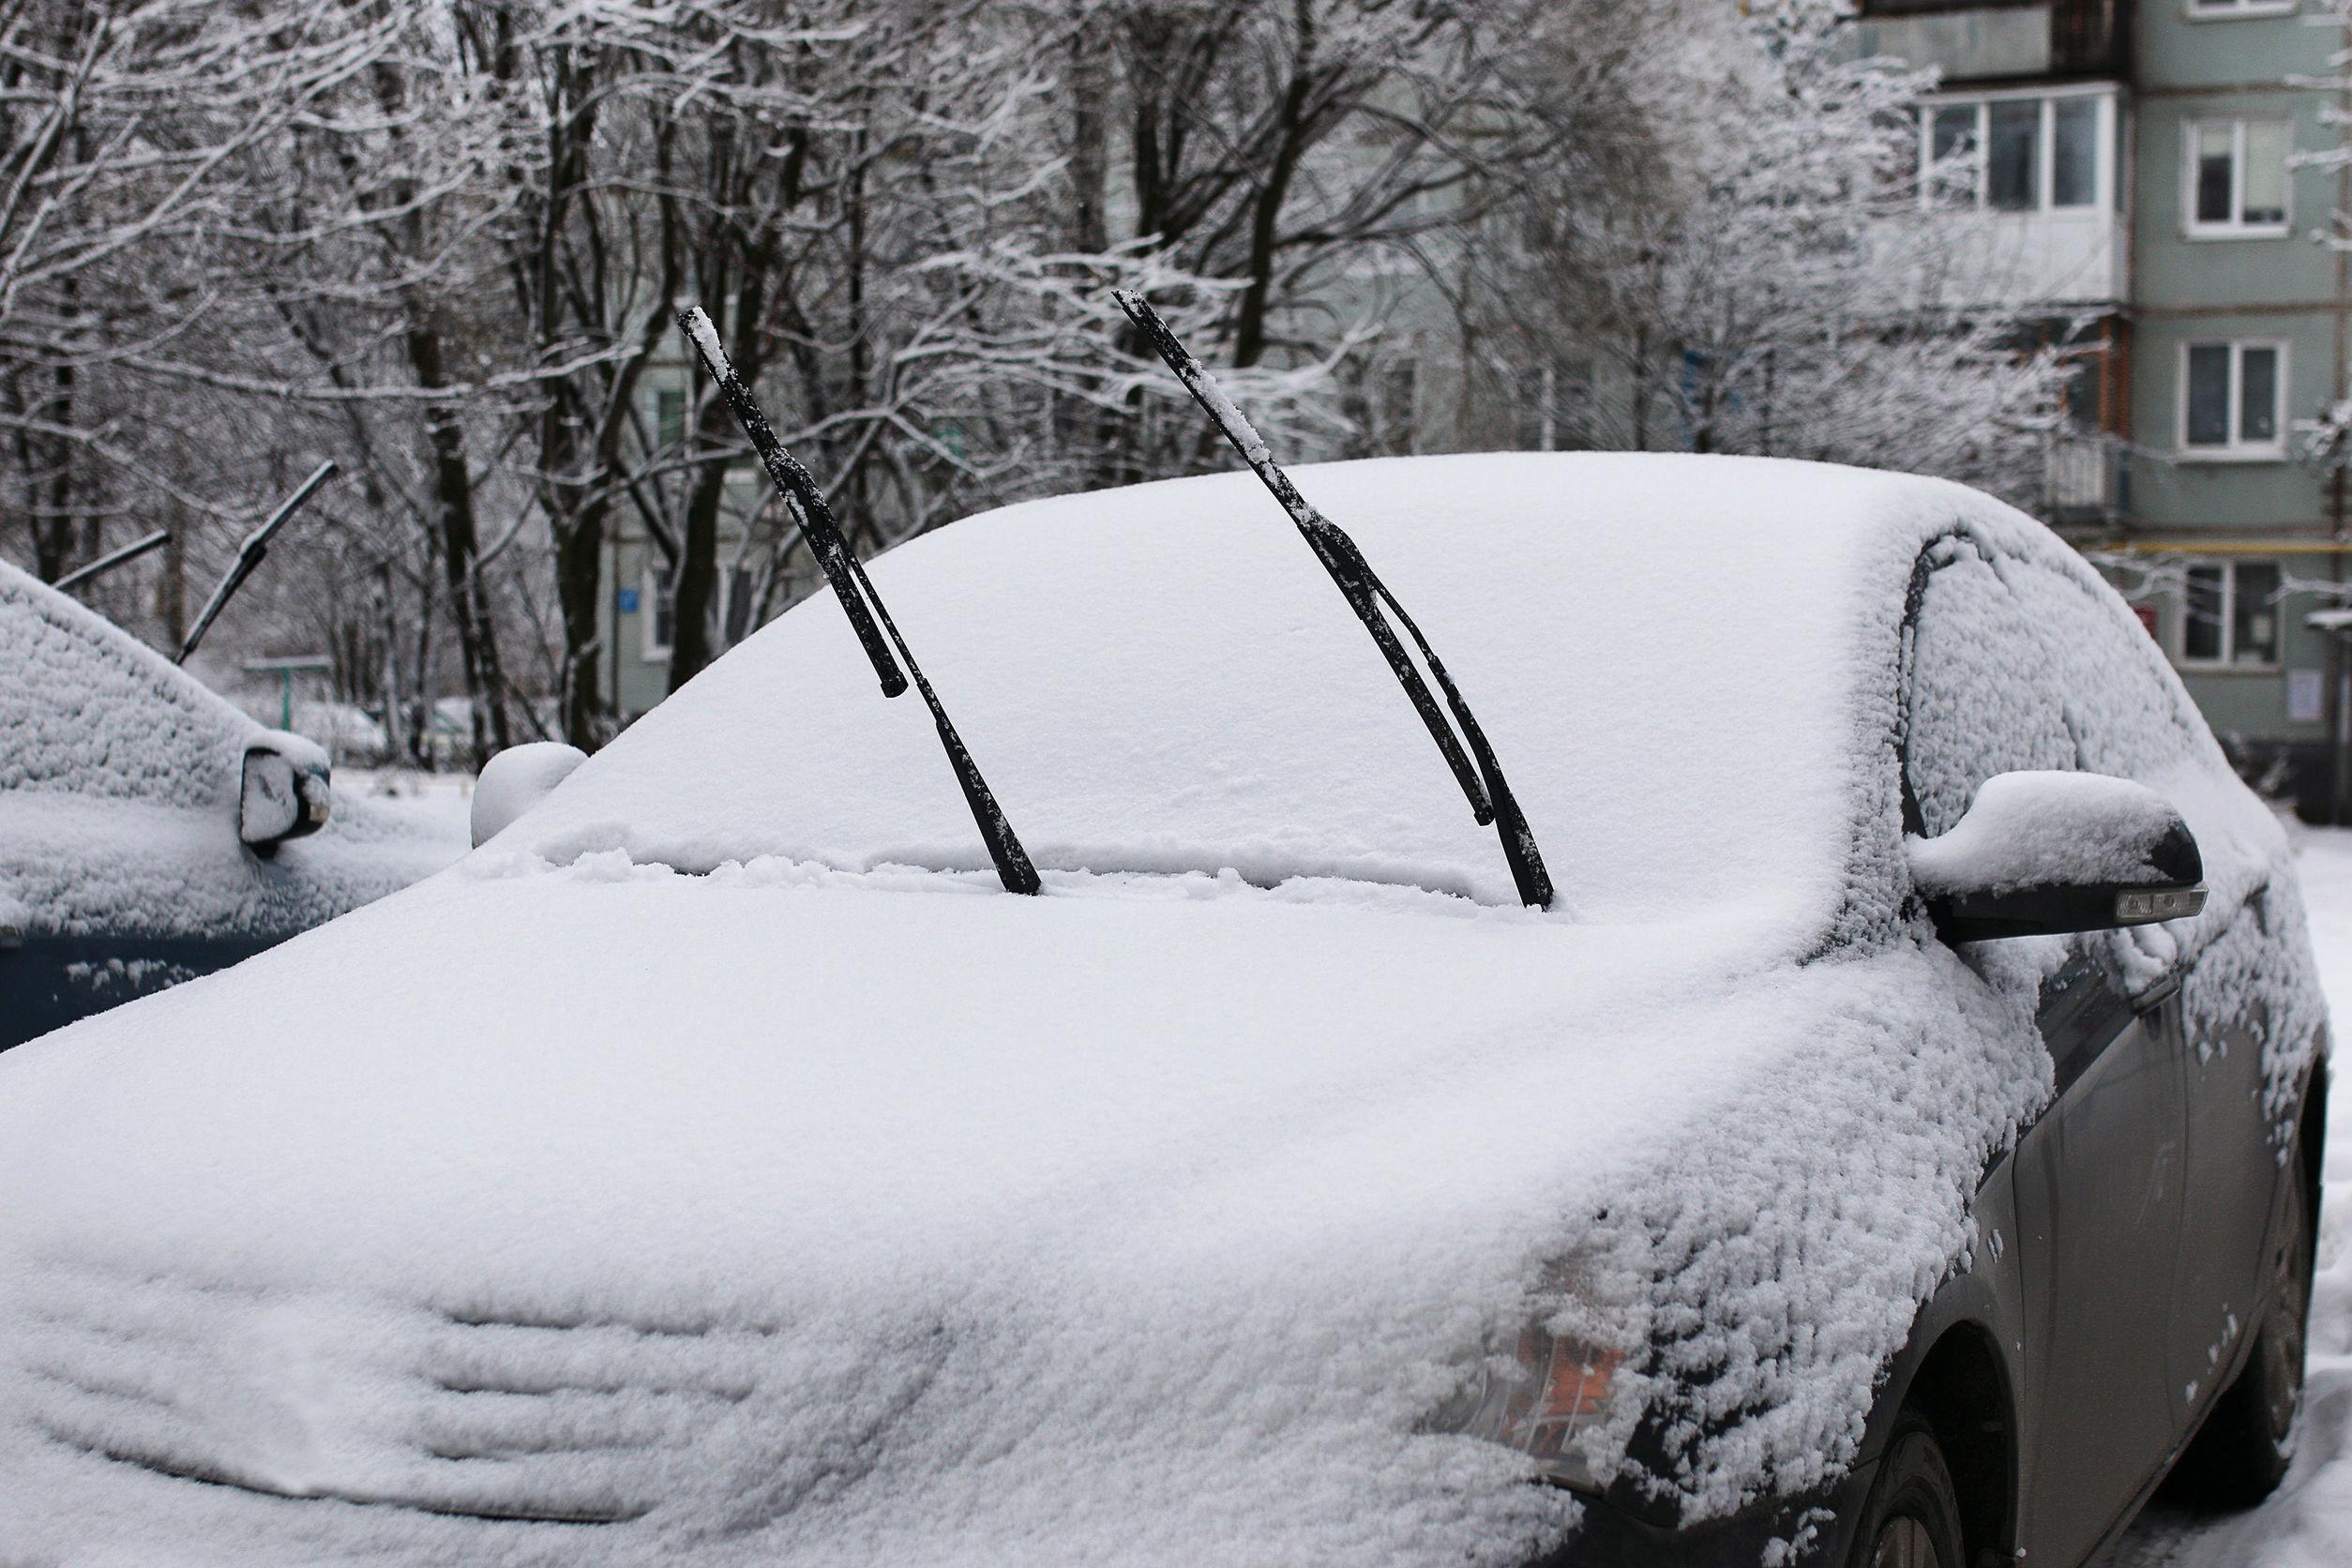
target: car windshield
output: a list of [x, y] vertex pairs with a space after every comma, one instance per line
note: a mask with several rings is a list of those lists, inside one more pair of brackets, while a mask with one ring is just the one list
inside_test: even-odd
[[[1776, 464], [1580, 456], [1421, 459], [1302, 468], [1301, 484], [1380, 561], [1473, 700], [1577, 919], [1642, 918], [1739, 902], [1822, 910], [1845, 864], [1860, 751], [1853, 712], [1862, 590], [1854, 542], [1887, 506], [1871, 476]], [[1512, 906], [1510, 875], [1367, 639], [1253, 477], [1236, 473], [1028, 504], [964, 520], [883, 555], [871, 568], [1041, 870], [1234, 873], [1262, 886], [1307, 877], [1398, 883]], [[613, 849], [691, 871], [769, 854], [855, 870], [891, 863], [966, 871], [990, 864], [919, 705], [881, 700], [837, 605], [821, 595], [771, 626], [633, 726], [503, 840], [559, 862]]]

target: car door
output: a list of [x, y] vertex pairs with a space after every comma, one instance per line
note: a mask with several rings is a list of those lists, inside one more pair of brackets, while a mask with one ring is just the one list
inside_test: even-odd
[[[2103, 940], [2129, 949], [2133, 971], [2152, 974], [2150, 996], [2178, 990], [2162, 1013], [2183, 1076], [2185, 1127], [2184, 1200], [2175, 1274], [2176, 1300], [2168, 1353], [2171, 1394], [2182, 1435], [2218, 1394], [2239, 1341], [2254, 1326], [2267, 1229], [2280, 1188], [2280, 1167], [2263, 1101], [2266, 1018], [2244, 999], [2253, 988], [2200, 967], [2168, 968], [2173, 938], [2159, 931], [2113, 933]], [[2044, 567], [2012, 574], [2013, 585], [2052, 643], [2051, 669], [2062, 685], [2097, 686], [2101, 700], [2086, 706], [2077, 727], [2086, 766], [2162, 786], [2163, 779], [2195, 764], [2201, 738], [2182, 723], [2180, 707], [2142, 629]], [[2267, 923], [2269, 893], [2263, 889], [2237, 909], [2208, 912], [2230, 919]]]
[[[2048, 1050], [2055, 1097], [2019, 1141], [2013, 1169], [2028, 1311], [2023, 1399], [2027, 1443], [2022, 1533], [2037, 1560], [2072, 1563], [2096, 1541], [2169, 1455], [2177, 1421], [2165, 1366], [2182, 1197], [2184, 1135], [2180, 1056], [2162, 1014], [2145, 1017], [2120, 981], [2102, 936], [2028, 948], [1977, 943], [1958, 951], [1988, 985], [2030, 985], [2040, 965], [2037, 1021]], [[1952, 827], [1984, 779], [2002, 771], [2080, 767], [2084, 714], [2069, 706], [2065, 680], [2055, 678], [2043, 632], [2009, 583], [2018, 565], [1953, 540], [1926, 575], [1915, 621], [1907, 686], [1906, 809], [1912, 831], [1934, 837]]]

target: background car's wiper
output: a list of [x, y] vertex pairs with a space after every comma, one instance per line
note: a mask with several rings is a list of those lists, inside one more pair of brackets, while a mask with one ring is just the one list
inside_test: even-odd
[[1039, 877], [996, 799], [840, 531], [813, 476], [784, 448], [727, 356], [708, 315], [696, 306], [678, 314], [679, 323], [779, 491], [798, 508], [803, 534], [841, 603], [880, 679], [885, 698], [901, 695], [911, 678], [929, 710], [943, 746], [1004, 888], [1018, 894], [1036, 894], [1041, 886]]
[[[1271, 456], [1256, 431], [1148, 303], [1136, 294], [1117, 289], [1113, 295], [1129, 319], [1144, 331], [1172, 371], [1284, 507], [1390, 663], [1459, 784], [1479, 824], [1494, 823], [1520, 897], [1526, 905], [1549, 908], [1555, 893], [1536, 843], [1478, 723], [1426, 640], [1347, 534], [1308, 503]], [[1382, 611], [1383, 605], [1410, 637], [1462, 731], [1458, 739]]]
[[173, 661], [183, 665], [199, 645], [214, 620], [262, 561], [271, 539], [319, 488], [338, 472], [337, 463], [329, 460], [323, 461], [259, 528], [244, 540], [229, 570], [202, 611]]
[[168, 529], [158, 529], [141, 538], [57, 579], [51, 586], [61, 592], [66, 592], [99, 577], [168, 543], [173, 536]]

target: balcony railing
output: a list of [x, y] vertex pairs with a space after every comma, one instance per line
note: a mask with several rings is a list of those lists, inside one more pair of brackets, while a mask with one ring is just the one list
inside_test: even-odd
[[2130, 0], [2043, 0], [2040, 5], [1989, 4], [1980, 0], [1862, 0], [1859, 12], [1865, 47], [1945, 69], [1947, 82], [2042, 77], [2122, 77], [2128, 74]]

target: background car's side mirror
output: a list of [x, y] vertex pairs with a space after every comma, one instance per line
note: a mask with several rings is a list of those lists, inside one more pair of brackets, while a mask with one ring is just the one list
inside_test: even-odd
[[1985, 779], [1961, 820], [1938, 837], [1905, 839], [1912, 882], [1947, 940], [1959, 942], [2115, 928], [2195, 915], [2206, 901], [2201, 856], [2186, 822], [2162, 796], [2133, 780], [2069, 772], [2015, 772]]
[[243, 755], [239, 804], [240, 840], [263, 856], [269, 856], [286, 840], [314, 833], [329, 819], [331, 807], [330, 763], [324, 750], [305, 738], [283, 732], [271, 732], [249, 744]]
[[509, 747], [491, 758], [476, 781], [471, 811], [472, 843], [477, 848], [538, 803], [587, 759], [584, 751], [565, 743], [535, 742]]

